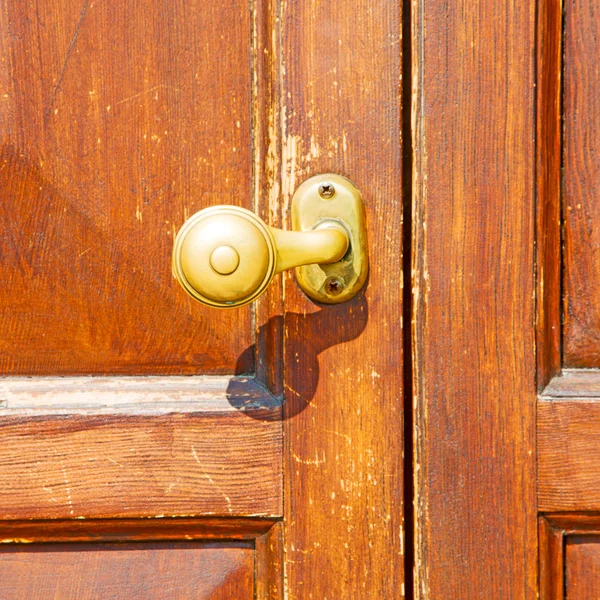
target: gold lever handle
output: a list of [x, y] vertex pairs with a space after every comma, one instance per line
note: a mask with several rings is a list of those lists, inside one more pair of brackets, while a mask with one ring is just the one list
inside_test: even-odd
[[348, 235], [341, 226], [334, 223], [327, 223], [317, 230], [306, 232], [284, 231], [267, 226], [260, 218], [250, 211], [236, 206], [214, 206], [196, 213], [184, 224], [176, 239], [173, 265], [176, 278], [188, 293], [205, 304], [220, 307], [238, 306], [251, 302], [263, 292], [276, 274], [288, 269], [314, 263], [332, 263], [342, 258], [347, 250], [349, 242]]
[[[354, 295], [357, 282], [350, 272], [356, 267], [354, 256], [358, 247], [363, 248], [363, 236], [357, 236], [358, 229], [364, 229], [364, 212], [360, 195], [344, 193], [343, 186], [352, 186], [348, 181], [332, 174], [329, 179], [336, 180], [337, 186], [327, 180], [327, 194], [318, 193], [322, 183], [315, 182], [320, 177], [312, 178], [312, 186], [300, 187], [292, 202], [293, 231], [286, 231], [270, 227], [251, 211], [235, 206], [215, 206], [204, 209], [192, 216], [183, 226], [176, 237], [173, 255], [173, 273], [186, 292], [204, 304], [222, 308], [237, 307], [251, 302], [264, 292], [276, 274], [288, 269], [314, 265], [317, 269], [304, 272], [309, 287], [318, 286], [315, 290], [305, 290], [313, 298], [326, 302], [343, 301]], [[329, 293], [326, 288], [331, 286], [332, 277], [323, 270], [325, 266], [338, 264], [336, 271], [343, 271], [341, 279], [338, 272], [333, 278], [338, 282]], [[352, 288], [343, 294], [347, 278]], [[352, 215], [357, 212], [363, 220], [360, 224]], [[346, 209], [336, 211], [336, 204], [341, 203]], [[298, 271], [298, 280], [303, 288], [302, 273]], [[364, 272], [359, 287], [365, 282], [366, 270], [362, 268]], [[349, 200], [354, 209], [348, 210]], [[303, 210], [301, 215], [296, 214], [297, 210]]]

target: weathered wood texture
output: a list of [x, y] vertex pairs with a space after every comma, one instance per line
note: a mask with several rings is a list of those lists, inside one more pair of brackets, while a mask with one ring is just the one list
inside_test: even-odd
[[565, 576], [566, 584], [566, 600], [588, 600], [600, 598], [600, 539], [596, 536], [574, 536], [567, 539], [565, 560], [566, 572]]
[[600, 72], [598, 68], [598, 56], [600, 52], [600, 11], [596, 0], [565, 0], [564, 117], [564, 249], [564, 362], [566, 366], [581, 367], [600, 367], [600, 242], [600, 87]]
[[537, 4], [538, 12], [536, 57], [537, 61], [536, 96], [536, 169], [537, 183], [536, 204], [537, 322], [537, 337], [538, 389], [542, 390], [554, 376], [560, 372], [561, 360], [561, 184], [562, 70], [562, 34], [563, 20], [561, 0], [540, 0]]
[[0, 4], [0, 264], [4, 284], [0, 288], [0, 371], [5, 374], [96, 373], [215, 373], [250, 372], [253, 353], [241, 353], [253, 342], [250, 308], [218, 313], [189, 299], [171, 277], [170, 256], [174, 234], [188, 216], [209, 204], [226, 203], [252, 206], [251, 16], [248, 1], [167, 0], [94, 2], [78, 0], [41, 0], [37, 3], [3, 0]]
[[537, 536], [535, 466], [534, 212], [535, 134], [534, 111], [534, 57], [535, 3], [496, 0], [445, 2], [435, 0], [413, 4], [414, 182], [414, 319], [415, 471], [416, 503], [416, 592], [418, 598], [537, 598]]
[[[283, 227], [281, 193], [281, 82], [281, 23], [279, 11], [280, 0], [257, 0], [252, 2], [253, 28], [253, 104], [254, 126], [254, 177], [253, 186], [255, 211], [270, 225], [279, 228]], [[265, 293], [256, 301], [255, 312], [256, 342], [254, 360], [256, 367], [256, 378], [274, 394], [280, 396], [283, 392], [282, 354], [283, 350], [283, 280], [279, 276], [274, 279]], [[248, 360], [240, 357], [239, 368], [243, 368]]]
[[315, 306], [298, 289], [291, 276], [285, 279], [286, 313], [284, 319], [285, 394], [284, 413], [286, 588], [289, 599], [360, 598], [397, 598], [403, 595], [403, 547], [402, 472], [403, 427], [402, 354], [402, 246], [401, 45], [401, 2], [345, 0], [334, 3], [292, 0], [282, 3], [283, 83], [283, 203], [288, 208], [292, 192], [306, 177], [323, 172], [335, 172], [350, 178], [365, 195], [371, 268], [366, 292], [345, 305]]
[[254, 417], [272, 421], [279, 417], [281, 401], [273, 396], [252, 379], [246, 377], [190, 376], [56, 377], [0, 377], [0, 410], [0, 416], [82, 415], [123, 414], [155, 416], [161, 414], [207, 412], [230, 412], [234, 408], [243, 412], [250, 412]]
[[216, 543], [212, 542], [172, 542], [170, 543], [84, 544], [5, 545], [0, 548], [0, 596], [6, 600], [22, 600], [50, 598], [57, 600], [105, 598], [129, 600], [196, 599], [209, 600], [254, 599], [254, 552], [251, 542]]
[[562, 369], [560, 374], [553, 378], [542, 392], [542, 398], [600, 398], [600, 371], [593, 369]]
[[540, 401], [538, 407], [538, 501], [540, 511], [600, 511], [600, 462], [599, 458], [600, 440], [600, 404], [596, 400], [571, 398], [573, 399]]
[[78, 390], [67, 378], [62, 390], [56, 380], [41, 379], [13, 380], [12, 389], [5, 379], [1, 382], [9, 408], [0, 409], [0, 429], [2, 433], [2, 452], [0, 456], [0, 519], [45, 518], [222, 515], [282, 515], [281, 433], [280, 406], [269, 396], [260, 396], [258, 385], [232, 380], [224, 390], [224, 381], [213, 380], [203, 388], [199, 381], [194, 395], [194, 379], [165, 378], [133, 379], [119, 393], [115, 379], [91, 379]]

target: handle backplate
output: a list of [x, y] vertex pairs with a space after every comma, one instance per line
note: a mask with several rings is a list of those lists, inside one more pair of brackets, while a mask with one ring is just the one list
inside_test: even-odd
[[368, 254], [366, 220], [364, 204], [360, 192], [347, 178], [334, 174], [323, 174], [307, 179], [296, 191], [292, 200], [292, 230], [297, 231], [311, 231], [335, 222], [345, 229], [349, 238], [349, 246], [344, 256], [336, 262], [329, 264], [311, 264], [296, 268], [296, 277], [299, 285], [309, 297], [319, 302], [331, 304], [344, 302], [352, 298], [364, 286], [368, 273]]

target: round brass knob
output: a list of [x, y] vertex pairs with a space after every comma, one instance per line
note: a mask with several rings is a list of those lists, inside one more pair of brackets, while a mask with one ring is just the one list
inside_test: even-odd
[[175, 276], [189, 294], [203, 303], [218, 307], [232, 307], [246, 304], [260, 295], [269, 284], [275, 274], [276, 259], [274, 239], [268, 227], [251, 211], [236, 206], [214, 206], [196, 213], [183, 226], [176, 238], [173, 257], [173, 268]]

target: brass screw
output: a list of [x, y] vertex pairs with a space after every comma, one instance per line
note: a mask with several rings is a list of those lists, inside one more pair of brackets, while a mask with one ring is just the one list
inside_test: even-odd
[[324, 182], [319, 185], [318, 191], [320, 196], [324, 199], [330, 199], [334, 196], [335, 192], [335, 188], [333, 184], [329, 182]]
[[328, 294], [333, 296], [337, 295], [343, 291], [343, 284], [336, 276], [330, 276], [325, 282], [325, 289]]

